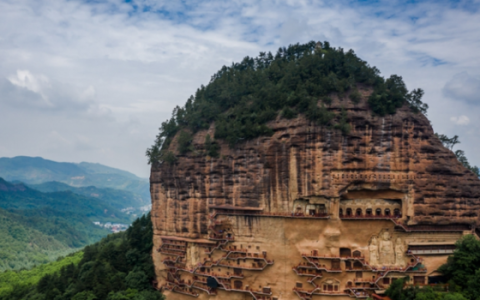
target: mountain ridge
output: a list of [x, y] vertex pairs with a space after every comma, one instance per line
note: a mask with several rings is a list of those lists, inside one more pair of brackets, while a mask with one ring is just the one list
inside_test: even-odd
[[52, 181], [58, 181], [74, 187], [78, 187], [95, 186], [99, 188], [110, 188], [129, 191], [139, 196], [144, 204], [148, 204], [150, 200], [148, 179], [141, 178], [129, 172], [95, 163], [90, 163], [84, 162], [78, 163], [58, 162], [45, 159], [41, 157], [18, 156], [11, 158], [4, 157], [0, 158], [0, 176], [8, 181], [19, 181], [27, 184], [39, 184]]

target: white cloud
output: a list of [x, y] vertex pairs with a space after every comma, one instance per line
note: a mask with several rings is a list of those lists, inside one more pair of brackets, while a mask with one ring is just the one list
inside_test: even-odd
[[[338, 1], [252, 1], [169, 1], [135, 0], [133, 5], [120, 0], [98, 1], [62, 0], [56, 1], [0, 0], [0, 30], [4, 33], [0, 39], [0, 126], [11, 129], [0, 133], [0, 139], [9, 145], [4, 149], [0, 148], [0, 156], [21, 154], [40, 155], [59, 160], [100, 162], [131, 170], [146, 177], [148, 170], [143, 153], [153, 140], [162, 121], [169, 117], [174, 106], [181, 105], [202, 84], [207, 84], [212, 74], [225, 65], [262, 51], [276, 51], [280, 46], [313, 40], [329, 40], [332, 46], [353, 49], [361, 58], [378, 67], [386, 77], [393, 73], [402, 75], [410, 89], [421, 87], [426, 91], [424, 99], [430, 104], [429, 116], [439, 132], [453, 135], [457, 124], [468, 122], [473, 131], [480, 126], [478, 118], [464, 120], [461, 116], [479, 114], [477, 76], [480, 65], [480, 41], [477, 31], [480, 14], [478, 10], [461, 8], [463, 2], [456, 6], [434, 1], [413, 2], [382, 0], [370, 5], [366, 2]], [[55, 140], [56, 149], [42, 143], [51, 132], [56, 132], [71, 144]], [[462, 143], [469, 154], [480, 142], [473, 133]], [[19, 137], [43, 146], [29, 147]], [[89, 139], [75, 140], [78, 135]], [[445, 123], [452, 115], [459, 116]]]
[[470, 119], [466, 116], [464, 115], [462, 115], [458, 117], [451, 117], [450, 119], [454, 124], [459, 125], [468, 125], [470, 123]]
[[33, 92], [40, 93], [41, 95], [42, 86], [44, 87], [50, 85], [47, 77], [43, 75], [36, 76], [32, 75], [30, 71], [26, 70], [17, 70], [16, 74], [9, 76], [7, 79], [13, 84], [20, 87], [25, 88]]
[[9, 75], [0, 86], [0, 103], [8, 104], [14, 107], [25, 109], [32, 109], [46, 111], [51, 111], [57, 113], [62, 112], [92, 118], [111, 118], [111, 112], [109, 108], [103, 106], [95, 100], [96, 94], [94, 86], [89, 86], [83, 90], [70, 84], [51, 80], [46, 76], [41, 74], [37, 75], [33, 74], [28, 70], [17, 70], [15, 74]]

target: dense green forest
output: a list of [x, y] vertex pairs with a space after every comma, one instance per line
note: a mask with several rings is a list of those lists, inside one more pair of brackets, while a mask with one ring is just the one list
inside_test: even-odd
[[149, 215], [137, 219], [127, 231], [110, 235], [97, 243], [86, 247], [83, 251], [83, 256], [78, 264], [74, 262], [61, 268], [54, 273], [48, 272], [33, 285], [31, 281], [27, 282], [20, 280], [8, 284], [14, 286], [13, 290], [5, 291], [0, 297], [5, 300], [92, 300], [96, 299], [117, 300], [131, 299], [136, 300], [160, 300], [164, 297], [151, 286], [154, 279], [154, 269], [151, 254], [153, 243], [152, 239], [153, 235], [151, 219]]
[[0, 158], [0, 176], [8, 181], [19, 181], [28, 184], [39, 184], [51, 181], [61, 182], [71, 186], [80, 187], [94, 186], [100, 188], [108, 188], [128, 191], [135, 194], [135, 199], [139, 200], [138, 206], [150, 204], [149, 184], [148, 179], [140, 178], [131, 173], [99, 164], [88, 163], [84, 162], [80, 163], [66, 163], [47, 160], [40, 157], [34, 157], [19, 156], [11, 158]]
[[215, 149], [215, 139], [223, 139], [231, 146], [243, 141], [263, 135], [272, 135], [272, 130], [267, 126], [267, 122], [273, 120], [279, 115], [284, 118], [293, 118], [302, 113], [312, 122], [340, 130], [345, 134], [350, 131], [345, 112], [336, 113], [328, 109], [334, 94], [344, 101], [359, 102], [361, 98], [359, 88], [369, 88], [373, 90], [368, 102], [373, 112], [381, 116], [395, 113], [397, 109], [406, 104], [414, 111], [426, 113], [428, 106], [421, 101], [423, 92], [420, 88], [409, 92], [400, 76], [393, 75], [386, 79], [380, 76], [379, 70], [357, 57], [353, 50], [345, 51], [341, 48], [332, 48], [328, 42], [312, 42], [304, 44], [297, 44], [279, 49], [276, 54], [261, 52], [257, 58], [246, 57], [239, 63], [223, 67], [214, 75], [206, 86], [202, 86], [187, 101], [184, 107], [175, 107], [171, 119], [162, 123], [159, 133], [153, 146], [146, 151], [150, 163], [161, 161], [174, 162], [176, 158], [174, 154], [166, 150], [172, 139], [178, 133], [178, 153], [183, 154], [191, 150], [192, 134], [202, 129], [206, 129], [215, 121], [215, 137], [209, 137], [205, 144], [210, 155], [218, 155]]
[[83, 257], [83, 252], [81, 251], [69, 254], [65, 257], [58, 257], [55, 261], [48, 263], [38, 265], [30, 269], [5, 271], [0, 273], [0, 299], [14, 290], [16, 286], [22, 285], [25, 286], [37, 284], [40, 279], [46, 275], [51, 275], [60, 272], [61, 268], [65, 267], [71, 264], [77, 265]]
[[114, 222], [130, 224], [130, 216], [123, 213], [108, 202], [101, 199], [76, 194], [70, 191], [45, 193], [32, 189], [22, 184], [12, 184], [0, 178], [0, 270], [27, 268], [33, 265], [47, 262], [99, 240], [110, 232], [108, 230], [94, 225], [93, 221]]
[[443, 265], [438, 271], [444, 275], [444, 280], [447, 285], [443, 285], [420, 287], [412, 287], [414, 286], [405, 287], [405, 283], [409, 278], [394, 281], [385, 293], [393, 300], [480, 300], [480, 241], [472, 235], [466, 235], [455, 244], [457, 248], [452, 256], [449, 257], [447, 264]]
[[73, 250], [53, 237], [27, 225], [17, 219], [22, 217], [8, 212], [0, 208], [0, 271], [4, 270], [13, 269], [27, 268], [37, 264], [46, 263], [55, 259], [59, 256], [65, 255]]

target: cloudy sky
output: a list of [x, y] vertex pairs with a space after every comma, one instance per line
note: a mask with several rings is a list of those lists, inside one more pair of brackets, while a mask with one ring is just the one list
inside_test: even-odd
[[383, 76], [397, 74], [403, 77], [409, 89], [420, 87], [425, 90], [424, 101], [431, 105], [428, 114], [436, 132], [449, 135], [458, 134], [462, 143], [458, 147], [464, 150], [472, 163], [480, 166], [480, 32], [480, 0], [464, 1], [305, 1], [242, 1], [84, 0], [0, 0], [0, 158], [20, 155], [39, 156], [58, 161], [78, 162], [82, 161], [95, 162], [128, 170], [142, 177], [148, 177], [149, 169], [143, 152], [152, 144], [161, 122], [169, 117], [174, 106], [183, 104], [201, 84], [207, 84], [211, 75], [223, 65], [228, 65], [248, 55], [255, 56], [261, 51], [272, 51], [292, 43], [328, 40], [332, 46], [353, 49], [360, 57], [381, 70]]

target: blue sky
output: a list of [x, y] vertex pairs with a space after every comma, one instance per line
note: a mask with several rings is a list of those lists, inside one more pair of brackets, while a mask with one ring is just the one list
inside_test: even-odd
[[291, 43], [328, 40], [332, 46], [352, 49], [363, 59], [380, 69], [383, 76], [402, 75], [409, 89], [420, 87], [426, 91], [424, 99], [430, 106], [428, 115], [436, 132], [459, 135], [462, 142], [458, 147], [464, 150], [472, 163], [480, 166], [480, 117], [480, 9], [480, 1], [191, 1], [117, 0], [95, 1], [64, 0], [46, 1], [24, 0], [0, 0], [0, 127], [0, 156], [12, 157], [18, 155], [40, 156], [59, 161], [82, 161], [97, 162], [131, 171], [144, 177], [148, 176], [149, 169], [144, 156], [145, 149], [152, 143], [161, 122], [169, 117], [174, 106], [181, 105], [222, 66], [263, 51], [274, 51]]

